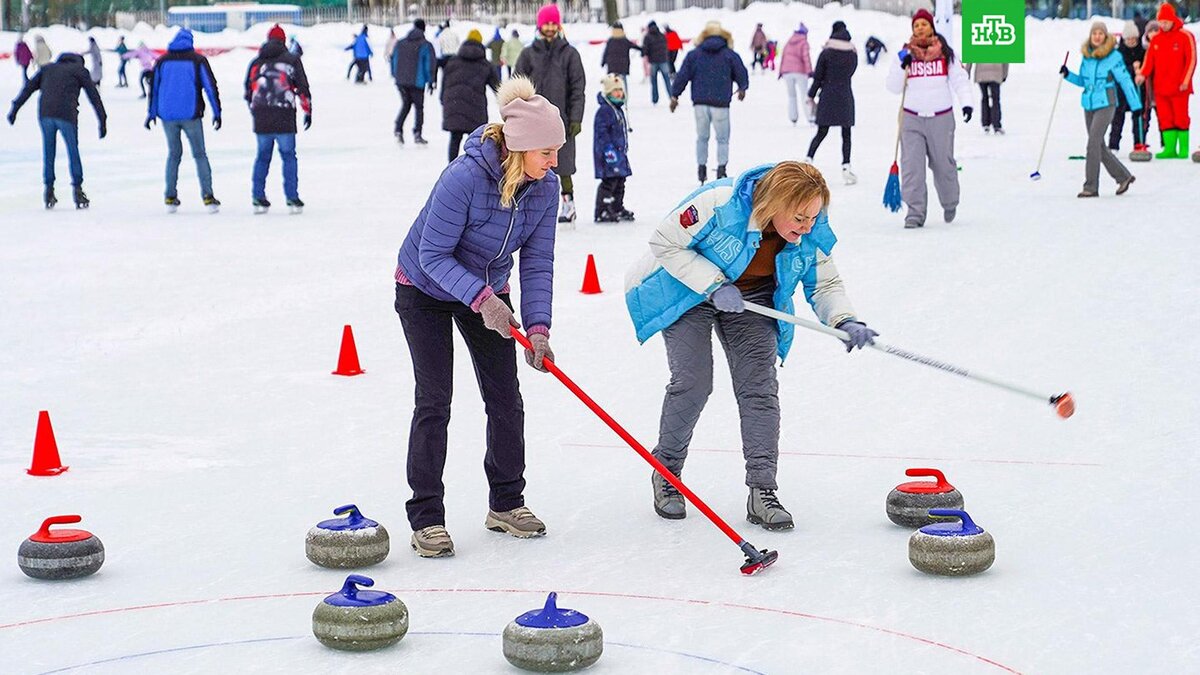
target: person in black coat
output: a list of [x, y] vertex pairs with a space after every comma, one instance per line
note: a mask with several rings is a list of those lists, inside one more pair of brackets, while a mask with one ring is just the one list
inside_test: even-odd
[[[1146, 50], [1142, 45], [1141, 35], [1134, 20], [1130, 20], [1125, 23], [1118, 49], [1129, 73], [1136, 74], [1145, 60]], [[1119, 150], [1121, 136], [1123, 131], [1126, 114], [1131, 111], [1122, 88], [1115, 86], [1117, 97], [1117, 107], [1112, 120], [1108, 145], [1114, 151]], [[1145, 126], [1137, 120], [1140, 112], [1130, 114], [1133, 119], [1132, 130], [1135, 150], [1141, 145], [1145, 144]], [[1147, 100], [1144, 86], [1138, 88], [1143, 101]]]
[[42, 65], [33, 78], [27, 82], [14, 102], [7, 118], [10, 125], [14, 124], [19, 110], [35, 91], [41, 90], [38, 112], [43, 141], [43, 163], [44, 201], [46, 208], [52, 208], [57, 202], [54, 193], [56, 148], [58, 135], [62, 136], [67, 149], [76, 207], [85, 209], [90, 203], [82, 189], [83, 174], [78, 145], [78, 101], [81, 90], [85, 92], [94, 109], [99, 121], [99, 136], [102, 140], [107, 134], [106, 113], [97, 87], [79, 54], [63, 53], [55, 63]]
[[671, 68], [666, 37], [660, 30], [655, 21], [650, 21], [647, 26], [647, 30], [643, 40], [643, 51], [650, 64], [650, 72], [652, 103], [657, 104], [659, 97], [658, 80], [660, 75], [665, 84], [665, 91], [669, 94], [672, 84]]
[[473, 30], [454, 56], [445, 65], [440, 97], [443, 111], [443, 129], [450, 132], [449, 161], [453, 161], [459, 154], [463, 138], [488, 121], [487, 99], [486, 93], [489, 88], [494, 92], [500, 85], [499, 74], [487, 57], [487, 51], [480, 41], [474, 39], [479, 33]]
[[426, 39], [424, 33], [426, 25], [423, 19], [416, 19], [410, 32], [395, 44], [391, 56], [391, 70], [402, 100], [402, 105], [394, 124], [394, 133], [399, 143], [404, 144], [403, 125], [410, 111], [415, 109], [414, 132], [414, 142], [418, 144], [427, 144], [422, 135], [424, 116], [424, 94], [427, 87], [431, 94], [436, 81], [437, 62], [432, 44]]
[[835, 21], [831, 36], [822, 49], [813, 73], [808, 95], [810, 106], [816, 98], [816, 123], [819, 129], [810, 144], [806, 160], [811, 163], [817, 150], [827, 134], [830, 127], [841, 126], [843, 179], [846, 184], [855, 184], [856, 178], [850, 168], [851, 140], [851, 129], [855, 122], [855, 101], [851, 85], [851, 79], [857, 69], [858, 59], [857, 53], [844, 22]]
[[607, 73], [621, 76], [623, 90], [627, 90], [627, 78], [630, 71], [631, 60], [630, 55], [630, 50], [636, 50], [641, 54], [642, 48], [628, 39], [623, 29], [622, 23], [613, 24], [611, 37], [606, 43], [604, 52], [602, 57], [601, 66], [606, 68]]

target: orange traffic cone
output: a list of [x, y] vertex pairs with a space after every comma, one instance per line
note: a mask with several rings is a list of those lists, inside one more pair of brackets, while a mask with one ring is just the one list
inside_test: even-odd
[[28, 474], [36, 476], [55, 476], [67, 471], [69, 467], [61, 465], [60, 457], [48, 412], [43, 410], [39, 412], [34, 448], [31, 466], [27, 471]]
[[353, 376], [366, 373], [360, 366], [351, 326], [345, 324], [343, 333], [337, 369], [331, 374], [346, 376]]
[[585, 294], [598, 294], [602, 292], [599, 282], [594, 256], [589, 254], [587, 260], [585, 272], [581, 292]]

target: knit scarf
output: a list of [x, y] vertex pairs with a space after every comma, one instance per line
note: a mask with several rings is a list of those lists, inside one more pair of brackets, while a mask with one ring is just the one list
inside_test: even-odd
[[940, 41], [935, 34], [934, 36], [919, 38], [913, 35], [908, 44], [908, 49], [914, 60], [924, 62], [928, 62], [945, 59]]

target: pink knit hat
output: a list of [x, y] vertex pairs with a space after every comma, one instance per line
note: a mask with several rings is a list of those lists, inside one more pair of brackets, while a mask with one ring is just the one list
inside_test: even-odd
[[558, 25], [562, 25], [560, 10], [556, 4], [547, 4], [538, 11], [536, 18], [536, 26], [540, 29], [544, 24], [553, 23]]
[[503, 130], [506, 148], [511, 151], [526, 151], [560, 147], [565, 143], [566, 137], [564, 124], [559, 110], [545, 98], [537, 94], [532, 82], [524, 77], [513, 77], [506, 81], [496, 93], [503, 122]]
[[934, 17], [926, 8], [920, 8], [912, 15], [912, 23], [915, 23], [917, 20], [922, 19], [928, 22], [932, 26], [934, 23]]

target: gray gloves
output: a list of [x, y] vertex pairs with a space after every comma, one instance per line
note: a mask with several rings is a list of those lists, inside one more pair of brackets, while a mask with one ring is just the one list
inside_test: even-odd
[[520, 327], [520, 323], [515, 318], [512, 311], [505, 302], [495, 295], [491, 295], [480, 304], [479, 311], [484, 323], [487, 328], [495, 331], [505, 338], [512, 339], [511, 327]]
[[730, 283], [726, 283], [713, 292], [710, 297], [713, 304], [718, 310], [723, 312], [740, 313], [745, 310], [745, 304], [740, 291], [737, 287]]
[[552, 362], [556, 359], [549, 345], [548, 335], [542, 333], [533, 333], [527, 337], [534, 348], [525, 350], [525, 359], [528, 365], [541, 372], [549, 372], [547, 368], [543, 365], [543, 360], [547, 358]]
[[865, 324], [861, 322], [853, 320], [847, 320], [838, 325], [837, 328], [848, 333], [849, 339], [844, 341], [848, 353], [856, 347], [860, 349], [869, 344], [874, 344], [874, 337], [880, 335]]

